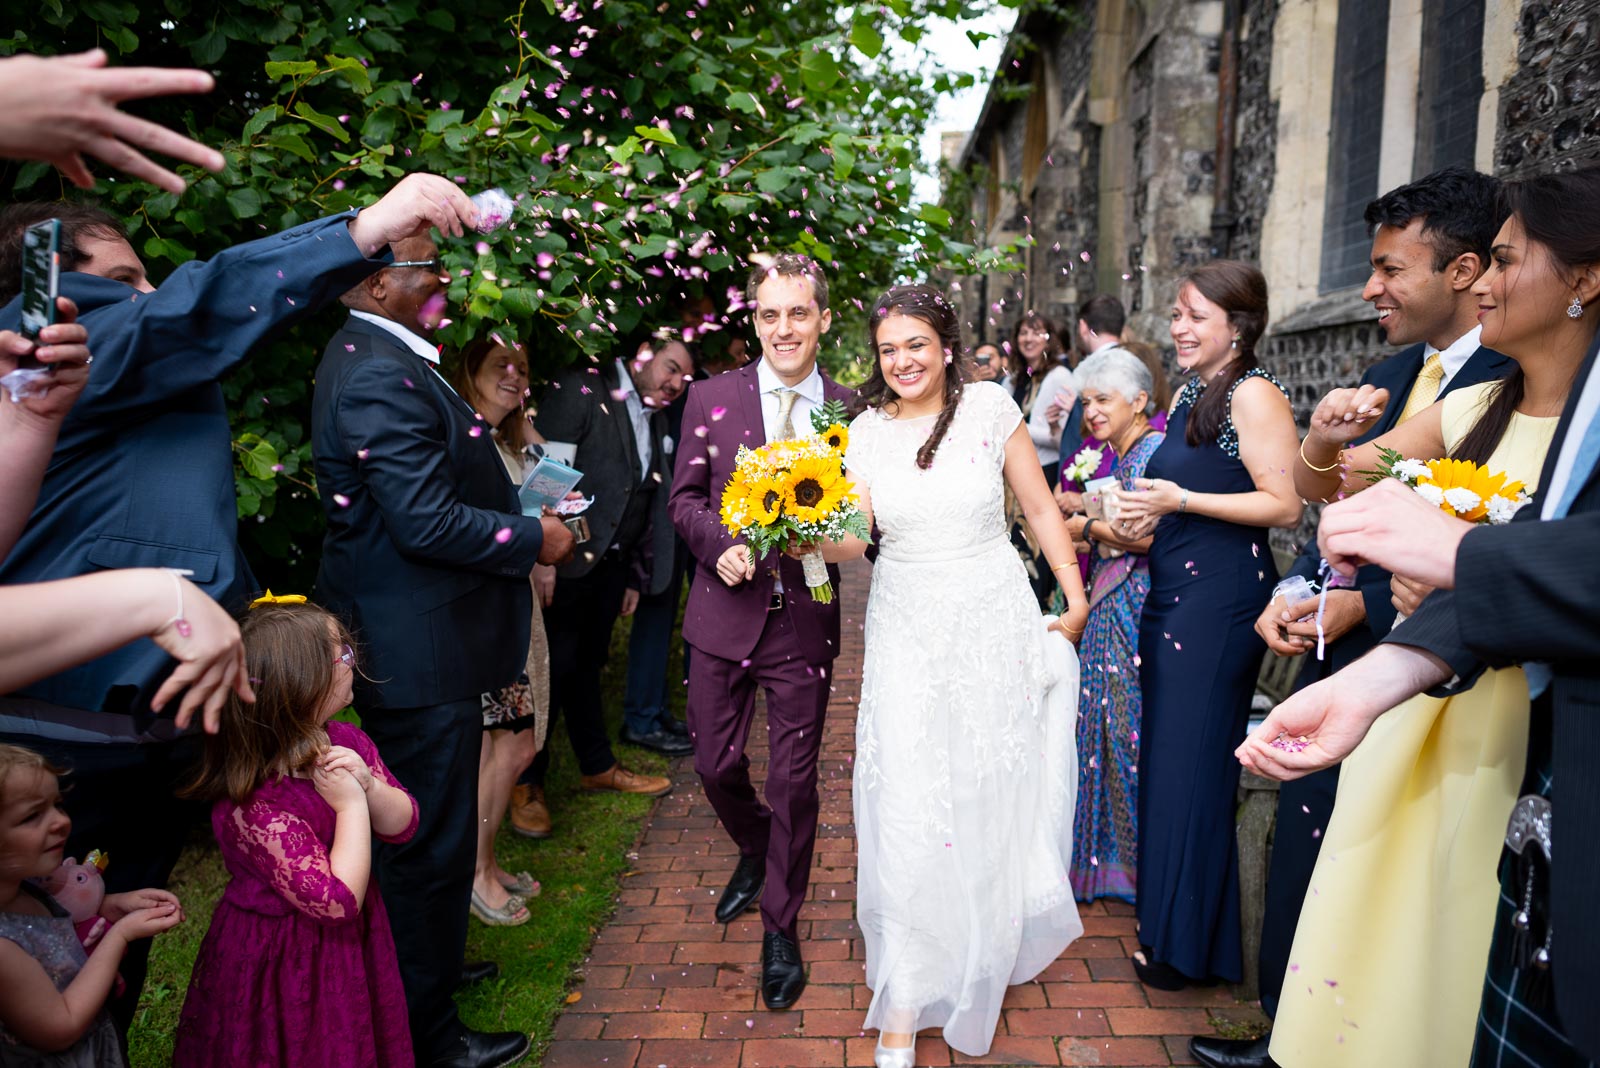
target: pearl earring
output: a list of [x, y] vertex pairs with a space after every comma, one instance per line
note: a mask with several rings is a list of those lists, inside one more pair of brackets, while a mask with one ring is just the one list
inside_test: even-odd
[[1572, 301], [1566, 310], [1567, 316], [1572, 319], [1581, 319], [1584, 309], [1580, 297], [1575, 293]]
[[1236, 335], [1233, 339], [1230, 345], [1230, 350], [1237, 350], [1239, 337]]

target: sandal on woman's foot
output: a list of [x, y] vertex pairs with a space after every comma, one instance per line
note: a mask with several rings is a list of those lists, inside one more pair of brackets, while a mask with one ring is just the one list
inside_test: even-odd
[[499, 880], [502, 886], [509, 892], [525, 899], [539, 896], [542, 888], [540, 883], [532, 877], [530, 872], [522, 871], [507, 879], [503, 878]]
[[516, 926], [526, 923], [530, 918], [530, 914], [525, 907], [522, 899], [514, 895], [509, 897], [505, 905], [499, 909], [492, 909], [477, 892], [471, 892], [470, 907], [471, 914], [484, 924], [491, 926]]
[[1152, 952], [1149, 947], [1143, 947], [1131, 958], [1134, 969], [1141, 983], [1154, 989], [1170, 992], [1183, 990], [1194, 982], [1182, 972], [1168, 964], [1151, 960]]

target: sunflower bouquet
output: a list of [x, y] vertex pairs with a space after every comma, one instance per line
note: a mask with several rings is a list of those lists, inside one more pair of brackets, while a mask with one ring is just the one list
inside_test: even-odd
[[1470, 522], [1498, 525], [1509, 522], [1519, 509], [1532, 499], [1520, 481], [1509, 481], [1505, 473], [1492, 473], [1484, 466], [1465, 460], [1441, 459], [1424, 462], [1407, 458], [1396, 450], [1380, 449], [1378, 469], [1362, 473], [1373, 483], [1392, 477], [1412, 488], [1428, 502], [1452, 515]]
[[[850, 483], [843, 475], [843, 455], [848, 442], [844, 406], [836, 400], [814, 407], [810, 417], [815, 435], [772, 442], [756, 449], [741, 446], [737, 454], [735, 471], [722, 493], [720, 519], [731, 534], [744, 537], [753, 560], [781, 550], [793, 540], [808, 543], [842, 540], [847, 533], [867, 541], [871, 535]], [[806, 583], [815, 602], [830, 603], [834, 593], [821, 552], [815, 549], [801, 558]]]

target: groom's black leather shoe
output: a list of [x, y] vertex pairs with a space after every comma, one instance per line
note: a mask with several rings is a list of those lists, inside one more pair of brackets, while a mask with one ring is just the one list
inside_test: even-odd
[[763, 939], [761, 992], [764, 1002], [769, 1009], [780, 1010], [789, 1008], [796, 1002], [806, 986], [806, 976], [797, 944], [785, 935], [775, 932], [767, 932]]
[[1251, 1040], [1233, 1040], [1211, 1037], [1193, 1037], [1188, 1044], [1189, 1052], [1200, 1064], [1212, 1068], [1278, 1068], [1269, 1053], [1270, 1033], [1266, 1036]]
[[437, 1054], [430, 1064], [439, 1068], [505, 1068], [522, 1060], [532, 1047], [529, 1036], [520, 1032], [484, 1032], [465, 1030], [448, 1048]]
[[762, 856], [741, 856], [735, 869], [718, 904], [715, 915], [718, 922], [728, 924], [743, 913], [759, 899], [764, 883], [766, 857]]

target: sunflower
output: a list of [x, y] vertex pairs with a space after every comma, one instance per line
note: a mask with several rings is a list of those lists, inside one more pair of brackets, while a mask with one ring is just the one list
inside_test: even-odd
[[786, 501], [788, 513], [796, 520], [804, 522], [818, 522], [824, 520], [833, 510], [849, 487], [843, 480], [836, 458], [805, 457], [799, 459], [791, 466], [786, 483]]
[[762, 479], [750, 485], [745, 504], [746, 510], [752, 521], [769, 527], [780, 518], [787, 497], [785, 485], [778, 479]]
[[821, 432], [820, 437], [833, 449], [842, 455], [846, 452], [848, 445], [848, 430], [844, 425], [835, 422]]
[[[1427, 462], [1428, 474], [1418, 479], [1418, 486], [1426, 485], [1436, 487], [1444, 497], [1440, 508], [1470, 522], [1479, 522], [1487, 516], [1491, 497], [1501, 496], [1514, 501], [1524, 489], [1522, 482], [1509, 482], [1505, 473], [1491, 473], [1487, 468], [1469, 461], [1449, 459], [1442, 459]], [[1475, 501], [1458, 492], [1463, 490], [1471, 494]], [[1462, 504], [1471, 504], [1470, 508], [1461, 508]]]
[[719, 516], [724, 527], [736, 535], [746, 524], [750, 510], [747, 503], [750, 489], [748, 482], [737, 473], [724, 487], [721, 499]]

